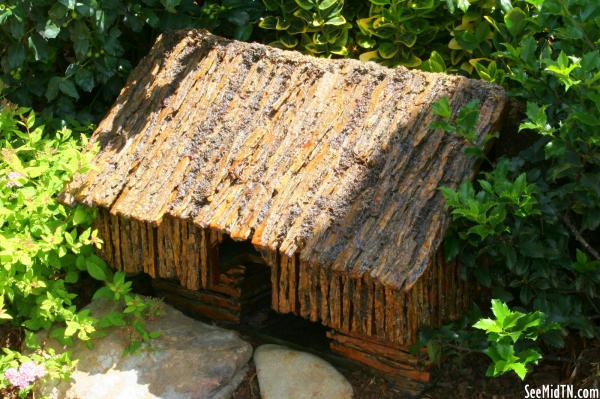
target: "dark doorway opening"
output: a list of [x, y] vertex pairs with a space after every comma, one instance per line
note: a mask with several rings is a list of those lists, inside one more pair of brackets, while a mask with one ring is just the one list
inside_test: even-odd
[[[327, 327], [323, 325], [292, 314], [281, 314], [271, 310], [271, 271], [265, 260], [249, 241], [235, 241], [225, 235], [218, 248], [219, 264], [219, 269], [222, 276], [227, 276], [227, 281], [232, 281], [234, 275], [240, 276], [240, 268], [244, 267], [244, 275], [239, 284], [242, 288], [242, 297], [250, 303], [246, 304], [246, 310], [242, 313], [240, 323], [236, 328], [247, 334], [255, 336], [260, 340], [279, 342], [316, 350], [329, 350], [329, 340], [326, 336]], [[254, 297], [262, 295], [260, 299]]]
[[319, 353], [330, 352], [329, 347], [330, 340], [326, 335], [328, 328], [320, 323], [311, 321], [295, 315], [278, 313], [271, 309], [271, 270], [262, 254], [248, 241], [236, 241], [224, 234], [219, 237], [219, 243], [210, 250], [210, 262], [212, 266], [209, 271], [208, 286], [197, 290], [190, 290], [182, 287], [176, 279], [151, 279], [148, 275], [140, 274], [134, 278], [134, 290], [141, 294], [162, 298], [191, 317], [237, 330], [256, 344], [265, 343], [276, 343]]

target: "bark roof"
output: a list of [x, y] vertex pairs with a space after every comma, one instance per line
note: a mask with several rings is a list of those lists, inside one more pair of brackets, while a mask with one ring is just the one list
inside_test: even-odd
[[392, 288], [408, 288], [421, 275], [438, 249], [449, 218], [438, 186], [455, 186], [473, 177], [475, 161], [464, 153], [467, 144], [462, 138], [428, 128], [434, 117], [431, 104], [446, 95], [454, 111], [473, 99], [480, 99], [481, 111], [478, 127], [481, 137], [497, 124], [505, 103], [505, 93], [497, 86], [463, 77], [415, 71], [401, 67], [393, 69], [354, 60], [325, 60], [255, 44], [227, 40], [197, 29], [162, 35], [131, 75], [114, 106], [95, 131], [92, 142], [100, 144], [93, 171], [76, 177], [65, 189], [65, 201], [107, 208], [113, 213], [141, 221], [159, 223], [165, 214], [194, 221], [197, 225], [222, 231], [235, 239], [249, 240], [259, 248], [277, 250], [289, 256], [299, 252], [301, 259], [319, 266], [360, 276], [367, 273], [376, 281]]

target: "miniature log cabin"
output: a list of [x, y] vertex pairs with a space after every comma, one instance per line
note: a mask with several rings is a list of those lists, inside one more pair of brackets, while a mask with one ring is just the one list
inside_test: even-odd
[[[481, 138], [497, 125], [506, 100], [500, 87], [462, 77], [389, 68], [353, 60], [325, 60], [259, 45], [227, 40], [196, 29], [163, 35], [132, 73], [116, 104], [94, 132], [92, 142], [100, 146], [92, 172], [77, 176], [65, 189], [64, 202], [81, 203], [100, 208], [97, 226], [105, 243], [100, 255], [116, 269], [150, 274], [170, 300], [192, 302], [199, 312], [213, 318], [238, 321], [245, 311], [267, 297], [274, 311], [297, 315], [329, 326], [332, 350], [382, 370], [423, 380], [428, 375], [415, 370], [415, 360], [405, 351], [416, 341], [418, 328], [458, 317], [470, 301], [470, 291], [458, 275], [457, 263], [445, 263], [439, 249], [449, 218], [439, 186], [455, 186], [474, 176], [475, 160], [463, 153], [468, 144], [461, 138], [429, 127], [434, 118], [432, 103], [447, 96], [454, 111], [475, 98], [482, 107], [477, 128]], [[175, 294], [174, 283], [187, 289], [185, 296]]]

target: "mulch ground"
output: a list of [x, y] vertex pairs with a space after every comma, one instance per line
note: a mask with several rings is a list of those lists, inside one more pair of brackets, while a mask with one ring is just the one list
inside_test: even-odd
[[[353, 386], [355, 399], [392, 399], [405, 397], [405, 394], [394, 384], [382, 377], [369, 373], [365, 373], [364, 370], [355, 370], [351, 372], [343, 372]], [[231, 399], [261, 399], [256, 370], [252, 360], [249, 365], [249, 371], [243, 381], [234, 393]]]
[[[593, 342], [568, 356], [565, 352], [548, 354], [546, 358], [552, 358], [539, 365], [523, 383], [515, 375], [507, 375], [497, 378], [486, 378], [485, 373], [488, 361], [485, 356], [477, 354], [467, 354], [460, 358], [455, 358], [442, 365], [432, 369], [432, 380], [417, 397], [425, 399], [468, 398], [477, 399], [481, 398], [504, 399], [521, 398], [525, 396], [524, 388], [527, 383], [532, 387], [537, 387], [543, 384], [572, 384], [579, 388], [600, 388], [600, 342]], [[394, 399], [411, 397], [402, 388], [403, 384], [358, 365], [337, 367], [353, 386], [356, 399]], [[231, 399], [261, 399], [255, 367], [251, 361], [246, 377], [234, 393]], [[21, 348], [23, 337], [22, 330], [5, 325], [0, 327], [0, 346], [15, 349]], [[18, 399], [18, 392], [14, 389], [8, 388], [0, 391], [0, 399]], [[260, 344], [252, 339], [254, 345]]]
[[[468, 398], [473, 399], [522, 399], [525, 395], [525, 385], [532, 387], [539, 387], [543, 384], [572, 384], [577, 388], [600, 388], [600, 344], [580, 351], [575, 364], [564, 360], [543, 362], [523, 381], [511, 374], [496, 378], [484, 377], [488, 362], [487, 357], [477, 354], [468, 354], [459, 360], [455, 359], [443, 366], [432, 369], [432, 382], [418, 395], [413, 397], [428, 399]], [[354, 387], [354, 399], [395, 399], [412, 397], [401, 388], [402, 384], [366, 369], [357, 366], [355, 370], [340, 370]], [[246, 377], [235, 392], [232, 399], [260, 399], [260, 395], [255, 366], [251, 361]]]

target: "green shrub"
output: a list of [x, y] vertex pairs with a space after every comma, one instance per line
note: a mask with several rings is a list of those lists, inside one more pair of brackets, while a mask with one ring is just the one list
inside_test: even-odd
[[203, 27], [228, 36], [245, 39], [249, 37], [263, 7], [259, 1], [231, 0], [218, 1], [210, 0], [198, 4], [192, 0], [77, 0], [8, 0], [0, 2], [0, 40], [7, 45], [0, 46], [0, 62], [2, 69], [0, 76], [0, 89], [14, 102], [62, 117], [76, 117], [81, 120], [95, 120], [104, 113], [121, 89], [130, 70], [149, 49], [158, 33], [166, 30], [189, 27]]
[[[503, 18], [506, 11], [510, 11], [510, 1], [477, 1], [471, 6], [468, 1], [457, 0], [334, 0], [264, 0], [266, 8], [265, 15], [259, 26], [274, 31], [270, 38], [275, 40], [269, 44], [284, 48], [293, 48], [318, 56], [332, 57], [349, 55], [365, 61], [375, 61], [391, 67], [402, 65], [434, 72], [458, 72], [470, 74], [476, 71], [486, 74], [491, 78], [501, 78], [502, 74], [490, 56], [494, 50], [495, 28], [490, 22]], [[515, 11], [506, 19], [511, 21], [520, 15]]]
[[[51, 376], [64, 376], [70, 363], [67, 356], [39, 348], [34, 335], [37, 330], [48, 329], [51, 337], [68, 344], [74, 339], [90, 340], [101, 327], [130, 325], [134, 328], [130, 349], [135, 350], [142, 341], [151, 339], [157, 335], [146, 330], [143, 321], [145, 315], [152, 307], [141, 298], [131, 294], [131, 282], [126, 282], [124, 273], [112, 273], [103, 260], [94, 254], [93, 248], [102, 244], [92, 226], [95, 217], [94, 210], [79, 205], [73, 209], [59, 203], [56, 197], [73, 174], [87, 170], [93, 153], [81, 150], [87, 145], [86, 134], [74, 135], [72, 130], [64, 127], [49, 135], [44, 126], [36, 123], [35, 114], [24, 108], [18, 108], [5, 103], [0, 109], [0, 263], [0, 321], [25, 329], [26, 341], [33, 351], [32, 360], [44, 363]], [[107, 284], [95, 294], [125, 303], [125, 313], [111, 313], [99, 320], [92, 318], [88, 311], [75, 307], [75, 286], [83, 272]], [[4, 370], [31, 359], [5, 348], [5, 354], [0, 357], [0, 387], [6, 384]], [[81, 131], [88, 132], [90, 127], [81, 127]]]
[[[512, 95], [527, 103], [526, 117], [519, 129], [538, 135], [535, 143], [515, 157], [499, 159], [491, 171], [484, 173], [476, 183], [466, 183], [456, 192], [444, 191], [454, 217], [454, 234], [447, 242], [447, 253], [451, 258], [459, 253], [466, 270], [475, 275], [484, 286], [495, 287], [494, 294], [505, 299], [516, 298], [517, 303], [527, 309], [540, 310], [550, 318], [586, 337], [597, 336], [599, 330], [590, 317], [599, 314], [600, 304], [598, 289], [600, 283], [597, 234], [600, 220], [600, 132], [597, 127], [600, 120], [600, 103], [597, 93], [600, 74], [600, 54], [592, 38], [599, 40], [600, 5], [594, 2], [545, 0], [530, 2], [507, 11], [502, 21], [490, 21], [497, 33], [494, 56], [498, 66], [504, 70], [505, 84]], [[510, 20], [519, 14], [518, 23]]]
[[348, 21], [351, 17], [345, 16], [344, 0], [263, 0], [268, 14], [260, 20], [259, 27], [274, 31], [274, 40], [268, 44], [286, 49], [293, 49], [297, 48], [309, 54], [317, 56], [345, 56], [349, 54], [348, 48], [349, 42], [349, 32], [352, 26]]
[[[481, 78], [505, 84], [511, 95], [527, 104], [525, 119], [518, 129], [537, 136], [532, 145], [516, 156], [499, 158], [475, 183], [464, 182], [458, 190], [442, 188], [453, 217], [452, 231], [445, 243], [447, 258], [460, 257], [464, 274], [474, 276], [483, 286], [490, 287], [493, 296], [508, 301], [535, 314], [545, 314], [549, 320], [588, 338], [598, 337], [599, 330], [594, 318], [600, 314], [600, 259], [597, 240], [600, 221], [600, 132], [597, 128], [600, 115], [597, 80], [600, 76], [600, 54], [597, 48], [600, 36], [600, 5], [591, 2], [547, 0], [509, 3], [502, 19], [484, 18], [495, 30], [493, 52], [487, 55], [494, 58], [494, 74], [477, 67], [475, 71]], [[540, 335], [547, 345], [563, 346], [563, 335], [554, 330]], [[504, 360], [492, 355], [491, 375], [510, 370]], [[527, 370], [517, 361], [516, 372], [521, 375]], [[493, 342], [487, 349], [488, 354], [495, 348]]]
[[538, 311], [526, 313], [510, 310], [506, 304], [499, 300], [492, 300], [492, 313], [496, 319], [486, 318], [481, 319], [472, 327], [482, 330], [487, 334], [489, 345], [485, 352], [490, 358], [492, 362], [487, 371], [487, 376], [496, 376], [513, 370], [523, 380], [528, 371], [528, 365], [537, 363], [542, 356], [539, 348], [531, 345], [531, 341], [536, 341], [541, 335], [561, 328], [555, 323], [546, 323], [544, 314]]
[[[5, 299], [4, 317], [11, 317], [31, 330], [50, 327], [56, 321], [75, 320], [77, 315], [72, 302], [73, 296], [65, 285], [78, 281], [79, 271], [89, 264], [91, 269], [103, 267], [102, 263], [93, 253], [92, 247], [100, 243], [91, 227], [93, 212], [81, 206], [72, 211], [56, 201], [56, 197], [73, 173], [87, 170], [92, 154], [80, 152], [86, 141], [85, 135], [74, 137], [71, 129], [63, 128], [55, 133], [55, 138], [49, 140], [44, 134], [44, 126], [35, 126], [35, 114], [22, 108], [17, 109], [4, 104], [0, 117], [0, 132], [2, 139], [0, 171], [0, 204], [0, 257], [3, 267], [0, 271], [0, 292]], [[91, 324], [83, 314], [79, 319], [79, 325], [74, 333], [85, 339], [92, 330]]]

